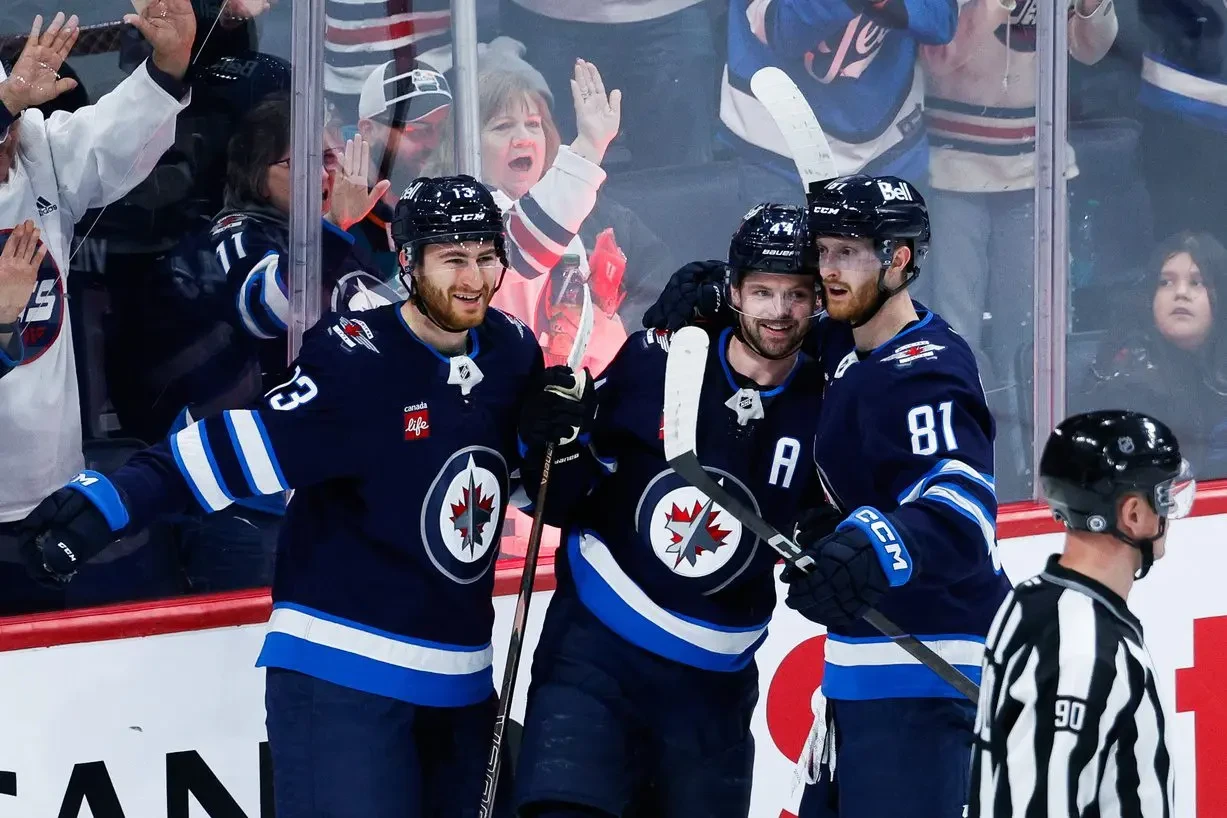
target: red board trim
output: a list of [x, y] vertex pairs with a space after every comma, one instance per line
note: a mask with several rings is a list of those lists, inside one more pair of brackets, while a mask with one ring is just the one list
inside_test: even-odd
[[[257, 624], [267, 621], [271, 610], [271, 602], [267, 588], [248, 591], [174, 598], [169, 600], [115, 605], [0, 619], [0, 651], [6, 651]], [[998, 535], [1002, 539], [1057, 533], [1061, 529], [1046, 508], [1032, 501], [1003, 505], [998, 514]], [[1227, 514], [1227, 480], [1218, 480], [1199, 486], [1193, 516]], [[522, 558], [501, 560], [497, 568], [494, 592], [496, 596], [510, 596], [518, 593], [524, 562]], [[552, 556], [540, 561], [535, 582], [535, 590], [553, 590], [556, 586]]]

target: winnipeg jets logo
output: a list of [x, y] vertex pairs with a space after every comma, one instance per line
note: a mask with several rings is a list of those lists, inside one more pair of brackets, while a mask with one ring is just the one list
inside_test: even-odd
[[462, 488], [462, 496], [459, 502], [451, 503], [451, 519], [454, 530], [460, 534], [459, 546], [461, 551], [473, 555], [482, 544], [482, 533], [491, 521], [494, 510], [494, 494], [485, 496], [471, 461], [465, 473], [469, 483]]
[[458, 583], [468, 584], [485, 575], [493, 563], [503, 519], [508, 488], [506, 464], [500, 454], [486, 447], [474, 446], [455, 451], [438, 471], [426, 495], [421, 518], [421, 540], [429, 559], [441, 573]]
[[841, 35], [820, 42], [812, 51], [805, 53], [804, 62], [806, 70], [817, 82], [829, 84], [841, 77], [855, 80], [861, 77], [869, 66], [877, 57], [890, 30], [873, 21], [866, 15], [858, 15], [849, 21]]
[[[695, 580], [699, 592], [706, 594], [715, 593], [741, 574], [758, 551], [758, 538], [751, 532], [744, 531], [742, 524], [705, 494], [686, 483], [670, 469], [666, 469], [648, 482], [637, 505], [635, 519], [636, 530], [640, 538], [673, 574]], [[757, 511], [757, 501], [740, 480], [727, 472], [709, 467], [708, 471], [727, 490], [747, 507]]]
[[688, 509], [679, 508], [676, 504], [666, 515], [665, 529], [672, 535], [673, 541], [665, 550], [677, 556], [673, 566], [675, 571], [684, 559], [693, 569], [702, 554], [713, 554], [726, 543], [726, 539], [733, 529], [721, 527], [722, 512], [717, 509], [709, 498], [705, 503], [701, 504], [697, 501]]

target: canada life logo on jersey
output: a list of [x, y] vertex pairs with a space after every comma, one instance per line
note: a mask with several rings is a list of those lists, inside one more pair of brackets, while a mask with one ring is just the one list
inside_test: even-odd
[[426, 402], [404, 407], [404, 440], [418, 440], [430, 438], [429, 408]]
[[508, 473], [505, 461], [499, 453], [486, 447], [471, 446], [456, 451], [441, 467], [427, 492], [421, 515], [421, 538], [429, 559], [441, 573], [457, 583], [468, 584], [478, 580], [490, 569], [500, 536], [508, 488]]
[[[711, 578], [717, 582], [708, 592], [715, 590], [737, 575], [753, 555], [757, 539], [752, 533], [745, 536], [751, 547], [743, 547], [743, 525], [699, 490], [687, 484], [671, 470], [664, 470], [649, 482], [638, 503], [636, 530], [650, 545], [657, 558], [673, 573], [689, 578]], [[756, 500], [739, 480], [721, 469], [706, 468], [722, 486], [748, 507], [758, 512]]]
[[[39, 268], [35, 283], [26, 307], [18, 320], [23, 324], [22, 341], [25, 353], [20, 365], [27, 365], [37, 360], [49, 350], [60, 337], [65, 319], [65, 303], [64, 280], [50, 252], [47, 252]], [[11, 237], [12, 229], [0, 231], [0, 250]]]

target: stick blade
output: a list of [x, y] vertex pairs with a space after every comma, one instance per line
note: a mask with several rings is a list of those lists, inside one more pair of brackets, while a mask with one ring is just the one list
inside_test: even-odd
[[568, 367], [574, 372], [578, 372], [585, 356], [593, 328], [594, 316], [590, 287], [586, 281], [582, 286], [583, 296], [583, 301], [579, 323], [572, 347], [568, 356]]
[[812, 182], [834, 178], [839, 175], [829, 142], [812, 109], [791, 78], [779, 67], [769, 66], [757, 71], [751, 79], [750, 86], [754, 95], [764, 106], [782, 133], [804, 185], [807, 189]]
[[670, 339], [665, 377], [664, 414], [664, 446], [666, 460], [672, 460], [679, 455], [696, 451], [698, 411], [709, 346], [709, 337], [703, 329], [689, 325], [673, 333]]

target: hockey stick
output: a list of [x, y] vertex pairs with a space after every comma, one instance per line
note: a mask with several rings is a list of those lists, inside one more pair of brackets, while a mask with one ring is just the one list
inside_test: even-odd
[[[664, 419], [664, 444], [666, 460], [675, 472], [783, 556], [788, 563], [807, 573], [814, 567], [814, 560], [803, 553], [799, 546], [733, 497], [706, 472], [696, 455], [698, 411], [709, 346], [708, 333], [697, 327], [686, 327], [672, 334], [666, 365]], [[978, 701], [979, 687], [929, 647], [904, 631], [876, 610], [871, 609], [862, 616], [865, 620], [973, 702]]]
[[751, 79], [750, 86], [754, 95], [763, 105], [780, 130], [789, 149], [805, 189], [814, 181], [831, 179], [839, 175], [829, 141], [805, 98], [790, 77], [779, 68], [770, 66], [758, 70]]
[[[479, 813], [480, 818], [491, 818], [499, 776], [503, 745], [518, 673], [544, 523], [544, 510], [554, 452], [554, 443], [549, 443], [545, 451], [541, 480], [536, 500], [534, 517], [526, 550], [523, 570], [501, 686], [501, 691]], [[594, 317], [590, 289], [586, 282], [583, 286], [583, 303], [577, 331], [567, 363], [572, 372], [578, 371], [585, 355], [592, 329]]]

